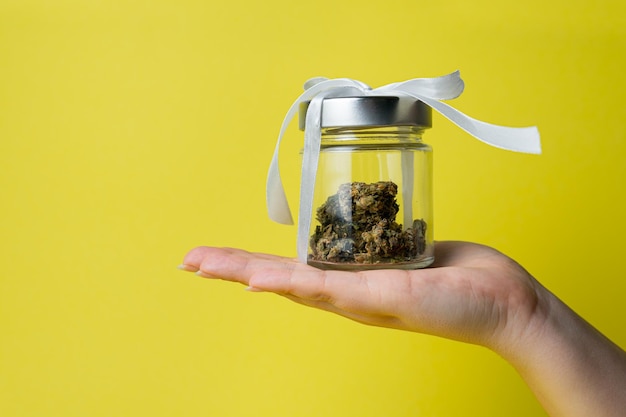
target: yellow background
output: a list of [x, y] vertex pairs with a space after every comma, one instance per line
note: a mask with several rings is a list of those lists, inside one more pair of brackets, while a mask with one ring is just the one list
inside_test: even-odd
[[[515, 371], [499, 357], [483, 348], [428, 336], [363, 326], [330, 314], [307, 309], [270, 294], [252, 294], [233, 284], [200, 279], [175, 270], [188, 249], [205, 243], [294, 256], [295, 229], [270, 222], [265, 214], [264, 181], [279, 125], [305, 79], [316, 76], [356, 78], [374, 86], [417, 77], [439, 76], [460, 69], [467, 86], [464, 95], [450, 104], [472, 116], [493, 123], [516, 126], [537, 125], [542, 133], [543, 156], [523, 155], [495, 149], [478, 142], [437, 115], [424, 139], [435, 148], [435, 238], [472, 240], [495, 246], [521, 262], [541, 281], [617, 343], [626, 347], [624, 258], [626, 170], [625, 97], [626, 3], [620, 0], [437, 1], [395, 0], [242, 1], [162, 0], [0, 0], [0, 415], [4, 417], [161, 416], [545, 416]], [[282, 156], [282, 171], [292, 189], [297, 183], [300, 136], [293, 127]]]

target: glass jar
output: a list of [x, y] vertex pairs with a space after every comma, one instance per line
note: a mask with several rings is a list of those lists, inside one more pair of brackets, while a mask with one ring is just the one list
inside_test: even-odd
[[[374, 269], [414, 269], [426, 267], [434, 261], [432, 193], [432, 148], [422, 141], [422, 132], [432, 125], [430, 107], [410, 97], [356, 97], [326, 98], [323, 103], [321, 118], [321, 147], [313, 200], [313, 214], [308, 252], [308, 264], [323, 269], [355, 270]], [[300, 124], [302, 128], [307, 106], [305, 102], [300, 109]]]

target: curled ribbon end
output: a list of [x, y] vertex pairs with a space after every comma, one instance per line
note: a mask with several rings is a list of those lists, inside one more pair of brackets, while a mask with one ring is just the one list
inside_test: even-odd
[[270, 220], [271, 220], [277, 223], [285, 225], [292, 226], [294, 225], [294, 222], [290, 214], [288, 217], [282, 218], [277, 218], [270, 214], [269, 216]]
[[284, 193], [280, 193], [278, 198], [275, 200], [268, 194], [267, 201], [267, 207], [268, 217], [273, 221], [280, 224], [289, 225], [293, 225], [294, 223], [292, 215], [288, 205], [285, 198], [280, 197], [284, 197]]
[[529, 128], [532, 129], [533, 135], [534, 146], [531, 153], [538, 154], [542, 154], [542, 149], [540, 135], [538, 128], [535, 126], [533, 126]]
[[278, 201], [272, 199], [268, 194], [267, 201], [267, 207], [268, 217], [273, 221], [280, 224], [289, 225], [293, 225], [294, 223], [292, 215], [290, 210], [286, 202], [286, 199], [279, 198]]
[[505, 149], [530, 154], [541, 154], [542, 152], [540, 134], [538, 128], [535, 126], [531, 126], [524, 128], [513, 128], [517, 133], [509, 135], [515, 138], [515, 142], [511, 142], [502, 147]]

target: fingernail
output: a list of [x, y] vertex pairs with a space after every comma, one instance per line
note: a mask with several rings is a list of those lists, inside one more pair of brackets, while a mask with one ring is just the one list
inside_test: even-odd
[[255, 287], [249, 286], [245, 288], [246, 291], [253, 292], [266, 292], [263, 290]]
[[195, 274], [200, 277], [207, 278], [217, 278], [216, 276], [206, 273], [200, 270], [198, 270]]
[[182, 264], [176, 267], [178, 268], [178, 269], [183, 271], [192, 272], [196, 272], [197, 270], [198, 269], [190, 265]]

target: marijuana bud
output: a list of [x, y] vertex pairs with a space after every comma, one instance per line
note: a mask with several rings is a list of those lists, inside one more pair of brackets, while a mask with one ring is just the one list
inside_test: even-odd
[[415, 219], [412, 225], [404, 230], [402, 226], [395, 221], [399, 208], [396, 198], [398, 186], [389, 180], [373, 183], [353, 182], [340, 185], [336, 194], [332, 195], [316, 210], [316, 217], [319, 223], [310, 239], [311, 252], [309, 259], [316, 261], [336, 263], [377, 264], [408, 262], [425, 252], [426, 244], [426, 222], [421, 219]]

